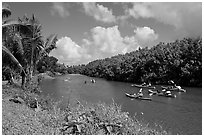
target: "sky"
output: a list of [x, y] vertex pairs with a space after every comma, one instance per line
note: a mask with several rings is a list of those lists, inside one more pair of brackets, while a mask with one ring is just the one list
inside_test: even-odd
[[45, 38], [52, 34], [57, 34], [58, 38], [57, 44], [57, 49], [54, 49], [50, 54], [58, 59], [59, 63], [63, 63], [70, 66], [71, 65], [86, 64], [91, 61], [105, 58], [120, 54], [124, 54], [136, 50], [140, 47], [142, 48], [147, 47], [151, 48], [160, 42], [172, 42], [178, 39], [181, 39], [185, 37], [197, 37], [202, 35], [202, 2], [166, 2], [162, 3], [156, 2], [111, 2], [99, 3], [93, 2], [89, 3], [85, 2], [59, 2], [61, 3], [53, 2], [6, 2], [12, 11], [11, 19], [16, 19], [26, 14], [30, 18], [34, 13], [42, 25], [42, 33]]

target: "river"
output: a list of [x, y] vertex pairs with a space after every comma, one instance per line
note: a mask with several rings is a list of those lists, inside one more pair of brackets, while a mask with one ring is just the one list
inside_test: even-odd
[[[169, 98], [158, 96], [152, 96], [152, 101], [143, 101], [130, 99], [125, 96], [125, 92], [132, 93], [136, 93], [140, 90], [135, 87], [130, 87], [131, 83], [125, 83], [121, 82], [109, 81], [102, 79], [98, 78], [94, 78], [96, 81], [96, 83], [90, 83], [92, 78], [87, 76], [70, 74], [70, 75], [60, 76], [55, 79], [51, 80], [46, 80], [42, 82], [41, 87], [42, 90], [45, 95], [49, 95], [55, 99], [60, 99], [65, 102], [69, 103], [73, 102], [73, 99], [82, 100], [92, 103], [103, 102], [110, 103], [114, 100], [117, 104], [121, 105], [123, 111], [127, 111], [132, 116], [136, 115], [137, 117], [141, 119], [145, 122], [153, 125], [156, 123], [162, 126], [164, 130], [168, 131], [172, 134], [193, 135], [202, 135], [202, 88], [197, 88], [183, 87], [188, 91], [185, 93], [175, 92], [178, 98]], [[144, 96], [149, 97], [148, 93], [146, 89], [144, 89]], [[156, 88], [161, 88], [161, 86], [157, 85]], [[85, 85], [85, 80], [87, 82]]]

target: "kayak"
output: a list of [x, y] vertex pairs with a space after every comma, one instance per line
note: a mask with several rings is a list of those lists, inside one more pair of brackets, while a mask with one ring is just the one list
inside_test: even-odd
[[148, 91], [150, 96], [155, 95], [167, 97], [176, 98], [176, 95], [172, 95], [171, 93], [166, 95], [162, 92], [158, 93], [158, 91], [154, 91], [149, 89]]
[[153, 90], [149, 89], [148, 91], [149, 95], [157, 95], [158, 93], [158, 91], [157, 90]]
[[127, 97], [134, 98], [138, 98], [138, 96], [129, 94], [130, 93], [125, 93]]
[[164, 87], [166, 86], [161, 86], [162, 89], [166, 89], [170, 91], [175, 91], [182, 92], [186, 92], [186, 90], [181, 88], [179, 89], [180, 88], [175, 88], [170, 86]]
[[165, 95], [164, 93], [159, 93], [156, 95], [161, 96], [167, 97], [176, 98], [176, 95], [172, 95], [172, 94]]
[[128, 93], [125, 93], [127, 97], [128, 97], [141, 100], [147, 100], [151, 101], [153, 99], [149, 98], [145, 98], [143, 97], [141, 98], [136, 95], [132, 95]]
[[130, 85], [133, 87], [144, 88], [154, 89], [156, 88], [151, 86], [145, 85], [141, 85], [134, 84]]
[[178, 90], [178, 88], [175, 88], [171, 86], [164, 87], [166, 86], [161, 86], [162, 89], [166, 89], [174, 91], [172, 90]]
[[158, 93], [158, 91], [157, 90], [153, 90], [149, 89], [148, 92], [151, 93]]

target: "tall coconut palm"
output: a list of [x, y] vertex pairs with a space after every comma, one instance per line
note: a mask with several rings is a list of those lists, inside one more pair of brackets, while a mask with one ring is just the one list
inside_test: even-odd
[[[11, 11], [9, 7], [9, 6], [4, 4], [2, 7], [2, 52], [3, 57], [2, 55], [3, 62], [2, 60], [3, 65], [5, 65], [11, 67], [15, 67], [15, 65], [21, 70], [21, 74], [25, 75], [25, 71], [24, 71], [23, 67], [19, 61], [14, 55], [15, 53], [19, 55], [17, 56], [21, 56], [23, 53], [21, 40], [18, 34], [16, 32], [15, 34], [13, 29], [14, 29], [16, 25], [20, 25], [18, 21], [10, 20], [6, 19], [11, 15]], [[17, 43], [14, 49], [12, 45], [15, 43]], [[12, 62], [13, 65], [12, 66], [10, 62]], [[11, 79], [12, 81], [12, 76]]]
[[[42, 28], [40, 23], [38, 21], [34, 15], [30, 18], [24, 16], [23, 19], [18, 19], [17, 21], [11, 20], [3, 20], [2, 26], [3, 42], [2, 50], [4, 54], [3, 53], [4, 58], [8, 56], [10, 61], [11, 59], [13, 64], [17, 64], [21, 71], [22, 81], [22, 87], [26, 86], [25, 85], [26, 77], [27, 75], [27, 77], [28, 84], [32, 76], [32, 74], [38, 61], [46, 54], [50, 54], [48, 53], [57, 46], [55, 46], [57, 40], [57, 36], [55, 35], [51, 35], [45, 42], [42, 38], [41, 32]], [[3, 6], [2, 10], [3, 16], [2, 14], [2, 18], [6, 18], [10, 15], [9, 8]], [[28, 70], [26, 75], [25, 71], [26, 70]], [[6, 33], [9, 32], [11, 33]]]
[[23, 40], [24, 49], [25, 51], [25, 55], [28, 67], [28, 75], [27, 80], [29, 81], [32, 77], [34, 69], [34, 64], [37, 56], [39, 56], [40, 49], [41, 51], [42, 49], [43, 41], [41, 33], [42, 27], [40, 23], [38, 21], [34, 15], [33, 14], [32, 18], [29, 18], [25, 16], [21, 19], [19, 19], [22, 23], [26, 25], [28, 27], [21, 28], [21, 31], [24, 32], [29, 32], [22, 36]]
[[42, 28], [42, 26], [34, 15], [32, 15], [32, 18], [27, 18], [29, 17], [25, 16], [21, 19], [18, 20], [23, 24], [24, 24], [28, 27], [22, 27], [21, 31], [24, 32], [29, 32], [22, 36], [24, 48], [25, 50], [25, 56], [28, 64], [29, 70], [28, 76], [28, 80], [32, 78], [33, 73], [36, 69], [36, 65], [43, 55], [44, 56], [45, 54], [49, 54], [50, 51], [56, 47], [57, 36], [54, 34], [50, 35], [45, 42], [43, 39], [43, 37], [41, 32]]

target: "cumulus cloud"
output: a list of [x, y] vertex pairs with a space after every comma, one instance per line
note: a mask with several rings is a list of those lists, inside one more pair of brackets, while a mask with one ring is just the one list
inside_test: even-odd
[[63, 37], [59, 39], [56, 43], [57, 49], [55, 49], [49, 53], [53, 56], [57, 57], [59, 61], [59, 62], [64, 63], [70, 65], [83, 63], [84, 60], [80, 60], [83, 59], [87, 59], [90, 57], [86, 54], [86, 50], [85, 49], [81, 47], [73, 41], [72, 40], [70, 37]]
[[98, 21], [101, 21], [105, 23], [109, 23], [114, 22], [116, 21], [116, 17], [112, 14], [112, 10], [110, 10], [106, 7], [105, 7], [102, 5], [97, 4], [93, 2], [87, 3], [88, 2], [84, 2], [83, 5], [85, 12], [87, 15], [92, 16]]
[[94, 60], [113, 56], [118, 54], [122, 54], [133, 51], [139, 48], [140, 46], [137, 40], [135, 35], [122, 37], [118, 28], [118, 26], [114, 26], [112, 27], [106, 28], [99, 26], [96, 27], [91, 29], [89, 33], [90, 37], [88, 38], [84, 38], [82, 41], [82, 45], [80, 46], [69, 37], [63, 37], [57, 41], [56, 46], [57, 44], [57, 49], [54, 49], [51, 53], [51, 55], [57, 57], [59, 61], [59, 62], [64, 63], [70, 65], [74, 65], [78, 64], [87, 63]]
[[154, 15], [149, 8], [149, 7], [147, 4], [143, 3], [144, 4], [139, 3], [134, 3], [133, 6], [133, 8], [127, 10], [126, 12], [130, 13], [128, 14], [136, 18], [142, 17], [145, 18], [149, 18], [154, 16]]
[[178, 13], [177, 9], [175, 9], [168, 3], [156, 3], [152, 2], [154, 3], [133, 3], [133, 7], [129, 9], [126, 9], [126, 11], [127, 15], [131, 16], [137, 19], [140, 18], [154, 18], [159, 21], [163, 23], [175, 26], [177, 28], [181, 26], [181, 22], [180, 17]]
[[118, 26], [108, 27], [110, 28], [105, 28], [103, 27], [99, 26], [92, 29], [91, 30], [91, 38], [89, 39], [84, 39], [84, 44], [87, 49], [88, 49], [88, 53], [95, 59], [100, 58], [104, 58], [119, 54], [123, 54], [127, 52], [129, 52], [138, 49], [139, 45], [137, 40], [134, 36], [128, 37], [129, 36], [123, 37], [122, 37], [118, 28]]
[[196, 2], [192, 3], [186, 2], [177, 3], [179, 2], [173, 3], [166, 3], [168, 2], [160, 3], [156, 2], [150, 3], [147, 2], [143, 3], [132, 3], [132, 8], [125, 7], [125, 13], [126, 18], [123, 19], [127, 19], [127, 17], [132, 17], [136, 19], [143, 18], [153, 18], [159, 22], [169, 25], [173, 26], [176, 30], [177, 32], [181, 33], [180, 35], [190, 36], [195, 35], [201, 35], [202, 33], [202, 3]]
[[148, 27], [139, 27], [134, 30], [136, 38], [143, 41], [144, 42], [149, 41], [153, 41], [157, 39], [158, 38], [158, 34], [156, 34], [154, 30]]
[[70, 15], [68, 10], [67, 9], [69, 6], [67, 2], [66, 4], [62, 3], [54, 2], [52, 6], [51, 13], [53, 15], [57, 14], [61, 16], [62, 17], [66, 17]]
[[[60, 62], [64, 62], [66, 64], [71, 65], [85, 63], [101, 58], [111, 57], [118, 54], [122, 54], [133, 51], [144, 45], [148, 45], [147, 42], [158, 40], [159, 36], [152, 28], [146, 26], [144, 27], [136, 27], [132, 36], [122, 36], [119, 30], [118, 26], [107, 27], [97, 26], [88, 31], [86, 35], [87, 37], [82, 40], [82, 44], [80, 46], [69, 37], [64, 37], [58, 40], [57, 45], [57, 49], [52, 51], [51, 54], [58, 58]], [[107, 23], [115, 23], [119, 20], [123, 20], [128, 21], [129, 18], [132, 17], [136, 19], [143, 18], [147, 19], [152, 18], [159, 22], [157, 25], [161, 25], [161, 23], [175, 27], [175, 34], [183, 37], [188, 36], [202, 35], [202, 3], [133, 3], [130, 9], [127, 5], [125, 8], [125, 14], [120, 16], [114, 16], [111, 10], [101, 5], [94, 3], [83, 3], [83, 7], [87, 15], [92, 16], [97, 20]], [[64, 15], [68, 16], [68, 11], [64, 13], [66, 8], [62, 6], [56, 4], [56, 9], [59, 9], [59, 14], [62, 13], [62, 17]]]

